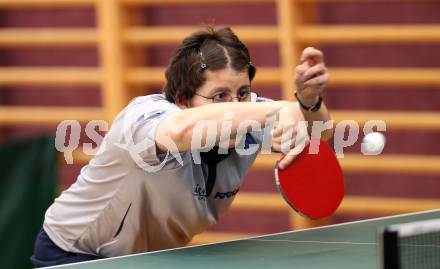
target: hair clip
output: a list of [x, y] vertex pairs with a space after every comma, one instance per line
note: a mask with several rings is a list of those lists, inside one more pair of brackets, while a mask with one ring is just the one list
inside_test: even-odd
[[200, 58], [200, 68], [203, 70], [207, 68], [207, 64], [205, 62], [204, 64], [204, 59], [203, 54], [200, 50], [199, 54]]
[[248, 63], [249, 66], [253, 66], [253, 64], [250, 60]]

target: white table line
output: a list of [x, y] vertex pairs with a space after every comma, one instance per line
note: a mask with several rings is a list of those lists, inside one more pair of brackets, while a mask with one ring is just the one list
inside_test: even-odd
[[341, 242], [335, 241], [317, 241], [307, 240], [309, 241], [303, 240], [279, 240], [273, 239], [275, 240], [263, 239], [248, 239], [249, 241], [253, 241], [272, 242], [279, 242], [298, 243], [310, 243], [329, 244], [340, 244], [359, 245], [377, 245], [377, 243], [371, 243], [355, 242], [339, 241]]

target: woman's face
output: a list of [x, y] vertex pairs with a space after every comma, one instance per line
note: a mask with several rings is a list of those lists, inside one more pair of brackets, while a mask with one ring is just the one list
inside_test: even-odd
[[[243, 101], [250, 101], [250, 82], [247, 70], [241, 71], [237, 71], [230, 68], [226, 68], [215, 71], [206, 70], [204, 74], [206, 79], [205, 83], [199, 88], [193, 98], [186, 104], [179, 105], [183, 108], [195, 107], [213, 103], [232, 101], [237, 102], [239, 97]], [[241, 98], [247, 96], [247, 98]]]

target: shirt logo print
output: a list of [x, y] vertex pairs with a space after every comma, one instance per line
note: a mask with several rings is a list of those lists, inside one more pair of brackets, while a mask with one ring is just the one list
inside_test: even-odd
[[[204, 200], [208, 197], [211, 196], [206, 194], [206, 189], [200, 186], [200, 184], [197, 184], [194, 188], [193, 192], [193, 196], [197, 197], [198, 200]], [[215, 196], [214, 194], [214, 199], [226, 199], [234, 197], [239, 191], [239, 187], [235, 189], [230, 191], [224, 192], [216, 192]]]

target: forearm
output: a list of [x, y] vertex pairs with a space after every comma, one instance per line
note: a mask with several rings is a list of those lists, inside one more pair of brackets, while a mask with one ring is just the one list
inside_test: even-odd
[[[230, 126], [230, 136], [228, 136], [229, 142], [234, 142], [240, 125], [245, 121], [253, 121], [258, 123], [261, 128], [265, 127], [270, 116], [274, 115], [282, 108], [293, 104], [292, 102], [282, 101], [277, 101], [273, 102], [265, 102], [261, 103], [245, 102], [240, 103], [234, 102], [207, 105], [186, 109], [171, 115], [167, 118], [159, 125], [156, 137], [168, 141], [172, 141], [176, 146], [178, 151], [182, 152], [197, 149], [200, 144], [192, 145], [194, 137], [203, 141], [207, 141], [209, 125], [204, 126], [207, 121], [216, 128], [215, 136], [210, 138], [214, 138], [216, 146], [220, 141], [222, 124], [227, 121]], [[157, 143], [160, 150], [165, 151], [169, 150], [169, 145], [161, 142]]]
[[[319, 121], [326, 122], [330, 120], [331, 120], [331, 118], [328, 110], [324, 102], [323, 101], [319, 110], [315, 112], [309, 111], [306, 110], [301, 108], [301, 110], [303, 114], [305, 119], [308, 123], [308, 131], [310, 135], [312, 132], [313, 122], [315, 121]], [[321, 139], [326, 141], [330, 139], [333, 135], [333, 128], [323, 131], [322, 134]]]

